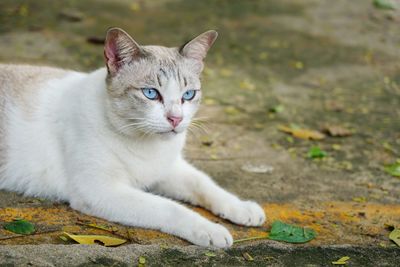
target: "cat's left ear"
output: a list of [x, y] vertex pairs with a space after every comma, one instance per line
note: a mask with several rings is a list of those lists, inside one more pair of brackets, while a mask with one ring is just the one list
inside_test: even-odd
[[140, 58], [144, 55], [140, 47], [126, 32], [119, 28], [112, 28], [108, 30], [105, 42], [104, 53], [105, 58], [107, 67], [110, 74], [114, 76], [122, 66]]
[[201, 61], [205, 58], [208, 51], [213, 44], [217, 38], [218, 34], [215, 30], [211, 30], [201, 34], [184, 45], [180, 50], [180, 52], [183, 56]]

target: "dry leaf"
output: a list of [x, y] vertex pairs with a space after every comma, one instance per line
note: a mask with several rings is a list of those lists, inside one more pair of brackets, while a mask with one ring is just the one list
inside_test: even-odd
[[278, 129], [283, 132], [291, 134], [295, 137], [302, 139], [306, 139], [306, 140], [310, 139], [315, 140], [320, 140], [325, 138], [325, 135], [318, 131], [311, 130], [307, 129], [296, 129], [281, 125], [282, 126], [278, 126]]
[[239, 115], [241, 113], [240, 110], [237, 109], [237, 108], [233, 106], [229, 106], [224, 109], [224, 110], [226, 114], [233, 116]]
[[338, 125], [326, 125], [322, 128], [322, 132], [334, 137], [343, 137], [350, 136], [354, 133], [352, 131], [342, 126]]
[[390, 233], [389, 238], [390, 239], [395, 242], [399, 247], [400, 245], [400, 229], [396, 229], [394, 230]]
[[345, 257], [342, 257], [336, 261], [333, 261], [332, 264], [335, 265], [346, 265], [348, 260], [351, 258], [347, 256], [343, 256]]
[[251, 91], [255, 90], [256, 87], [255, 84], [254, 84], [248, 80], [244, 80], [240, 82], [240, 88], [243, 89]]
[[100, 235], [75, 235], [64, 232], [64, 234], [73, 240], [79, 243], [80, 244], [85, 244], [89, 245], [94, 244], [100, 244], [106, 246], [117, 246], [127, 242], [127, 240], [108, 236]]
[[245, 252], [242, 254], [246, 261], [253, 261], [254, 259], [249, 253]]
[[352, 200], [356, 202], [363, 203], [367, 201], [366, 197], [362, 196], [363, 197], [353, 197]]

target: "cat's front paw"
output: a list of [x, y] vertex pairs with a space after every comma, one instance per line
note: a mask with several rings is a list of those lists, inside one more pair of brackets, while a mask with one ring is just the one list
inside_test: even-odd
[[205, 221], [197, 225], [193, 225], [191, 236], [187, 239], [196, 245], [208, 247], [226, 248], [232, 246], [233, 242], [233, 238], [227, 229], [221, 225], [213, 223], [209, 221]]
[[231, 204], [221, 208], [221, 211], [218, 212], [221, 217], [225, 219], [229, 220], [237, 224], [248, 226], [259, 226], [263, 224], [266, 220], [266, 216], [264, 211], [261, 206], [256, 203], [252, 201], [240, 201], [240, 200]]

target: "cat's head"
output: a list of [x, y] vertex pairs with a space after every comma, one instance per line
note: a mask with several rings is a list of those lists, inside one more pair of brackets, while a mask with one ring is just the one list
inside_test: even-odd
[[217, 38], [217, 31], [208, 31], [198, 36], [179, 48], [169, 48], [161, 46], [141, 46], [123, 30], [116, 28], [111, 28], [107, 34], [104, 52], [108, 72], [107, 81], [107, 89], [109, 104], [110, 122], [118, 131], [126, 135], [131, 135], [139, 133], [152, 136], [173, 136], [186, 130], [198, 108], [201, 96], [200, 74], [203, 68], [203, 61], [207, 52]]

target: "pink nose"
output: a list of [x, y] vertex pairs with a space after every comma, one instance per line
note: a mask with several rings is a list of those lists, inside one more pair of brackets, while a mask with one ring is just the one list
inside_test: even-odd
[[182, 117], [170, 116], [167, 117], [167, 118], [170, 123], [174, 128], [177, 127], [182, 120]]

